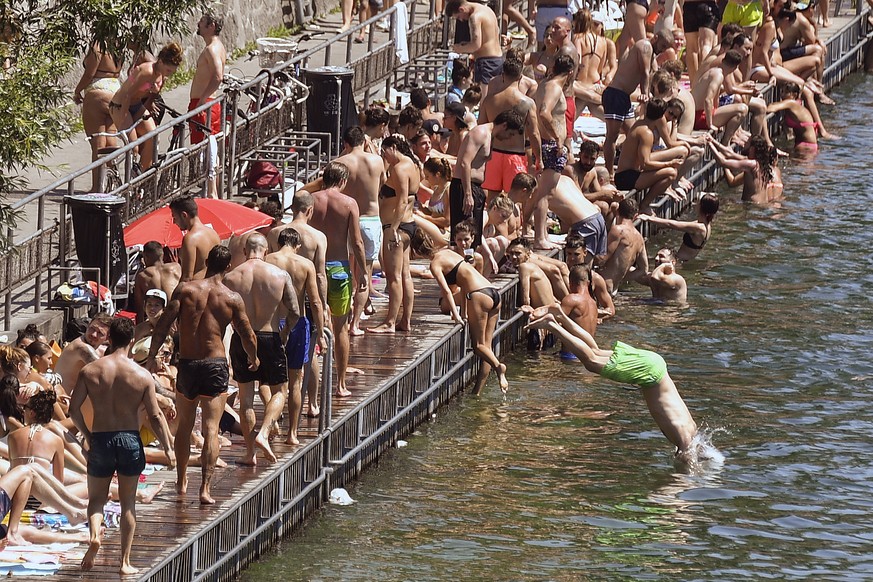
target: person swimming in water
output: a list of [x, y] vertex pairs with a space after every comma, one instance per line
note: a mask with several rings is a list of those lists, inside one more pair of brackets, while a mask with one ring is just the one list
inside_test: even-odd
[[525, 329], [547, 329], [561, 340], [565, 350], [573, 352], [589, 371], [611, 380], [640, 387], [651, 415], [663, 434], [676, 448], [676, 460], [690, 464], [697, 459], [697, 448], [694, 441], [699, 429], [669, 374], [664, 359], [657, 353], [636, 348], [619, 341], [615, 342], [612, 350], [601, 349], [591, 335], [564, 313], [559, 303], [534, 310], [526, 305], [520, 308], [532, 317]]

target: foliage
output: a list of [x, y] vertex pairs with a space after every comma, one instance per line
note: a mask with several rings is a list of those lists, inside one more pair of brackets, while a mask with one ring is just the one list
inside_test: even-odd
[[[76, 110], [65, 106], [71, 101], [69, 92], [59, 81], [70, 72], [76, 60], [94, 44], [115, 54], [123, 55], [127, 46], [149, 45], [156, 36], [177, 37], [188, 33], [185, 21], [189, 15], [206, 9], [207, 0], [0, 0], [0, 101], [0, 165], [0, 201], [6, 200], [10, 192], [26, 187], [19, 174], [21, 168], [34, 165], [54, 146], [70, 135], [75, 125]], [[8, 206], [0, 205], [0, 221], [15, 220], [8, 212]], [[0, 237], [0, 251], [5, 250], [4, 238]]]

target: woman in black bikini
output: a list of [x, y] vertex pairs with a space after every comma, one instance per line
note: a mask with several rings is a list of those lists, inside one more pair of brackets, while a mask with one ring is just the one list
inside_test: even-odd
[[382, 141], [382, 157], [386, 164], [387, 179], [379, 193], [379, 210], [383, 231], [381, 266], [386, 278], [389, 305], [385, 320], [378, 326], [366, 330], [375, 333], [392, 333], [396, 330], [407, 331], [411, 329], [411, 320], [413, 308], [414, 288], [410, 272], [410, 241], [416, 230], [413, 214], [414, 200], [419, 189], [421, 178], [419, 161], [412, 152], [408, 143], [401, 135], [391, 135]]
[[719, 198], [713, 193], [706, 193], [701, 196], [697, 204], [697, 221], [679, 221], [666, 219], [652, 215], [638, 215], [641, 220], [679, 231], [684, 233], [681, 245], [676, 255], [677, 259], [681, 261], [688, 261], [694, 259], [704, 247], [711, 235], [711, 224], [719, 208]]
[[[491, 371], [496, 371], [501, 389], [505, 394], [509, 386], [505, 375], [506, 366], [499, 361], [492, 348], [494, 331], [499, 317], [499, 309], [501, 301], [499, 291], [469, 263], [468, 259], [449, 249], [436, 250], [433, 243], [426, 234], [420, 232], [413, 238], [412, 249], [419, 255], [430, 259], [430, 270], [439, 285], [444, 299], [449, 304], [453, 320], [462, 325], [468, 321], [474, 351], [481, 361], [476, 383], [474, 389], [474, 394], [480, 393]], [[451, 288], [454, 284], [460, 288], [460, 306], [457, 305]]]

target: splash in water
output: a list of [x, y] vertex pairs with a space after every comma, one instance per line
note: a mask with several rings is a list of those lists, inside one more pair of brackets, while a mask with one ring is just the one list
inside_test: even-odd
[[677, 454], [676, 459], [686, 465], [690, 473], [694, 473], [707, 472], [712, 470], [721, 468], [725, 462], [725, 457], [716, 447], [712, 442], [713, 436], [719, 433], [728, 433], [727, 429], [723, 428], [717, 428], [701, 427], [693, 439], [687, 451], [681, 454]]

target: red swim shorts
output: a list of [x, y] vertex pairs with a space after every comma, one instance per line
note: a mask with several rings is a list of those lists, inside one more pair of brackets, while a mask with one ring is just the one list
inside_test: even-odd
[[485, 177], [482, 185], [482, 189], [500, 192], [509, 192], [511, 184], [516, 175], [523, 172], [527, 172], [527, 159], [525, 153], [517, 153], [495, 149], [492, 149], [491, 158], [486, 162], [485, 169]]
[[[193, 120], [202, 125], [211, 127], [211, 131], [212, 135], [216, 135], [221, 132], [222, 127], [221, 112], [221, 104], [216, 101], [209, 110], [200, 113], [193, 117]], [[202, 132], [200, 128], [192, 123], [189, 123], [192, 144], [199, 143], [205, 140], [207, 136]], [[195, 109], [199, 104], [199, 99], [191, 99], [188, 107], [188, 111]], [[207, 111], [211, 112], [211, 116], [210, 123], [207, 125]]]

